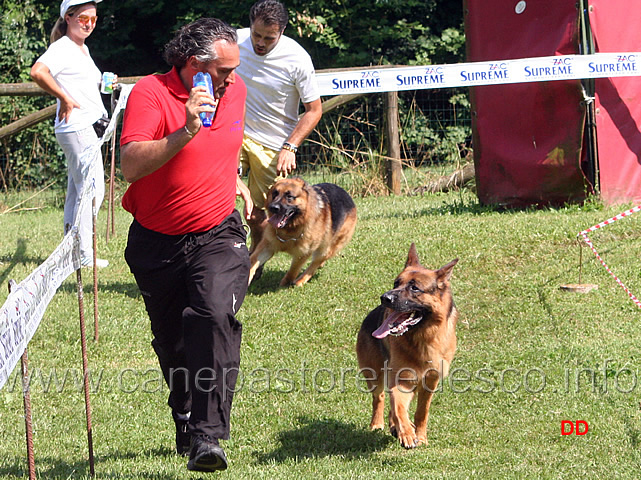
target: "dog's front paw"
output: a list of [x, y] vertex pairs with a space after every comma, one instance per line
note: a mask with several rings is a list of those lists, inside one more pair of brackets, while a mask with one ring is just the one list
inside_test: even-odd
[[300, 287], [307, 283], [309, 279], [309, 277], [303, 275], [303, 276], [300, 277], [292, 284], [296, 287]]
[[402, 446], [407, 449], [411, 449], [416, 448], [419, 444], [419, 439], [413, 433], [403, 434], [405, 435], [399, 434], [398, 437], [399, 441]]
[[397, 427], [396, 425], [390, 425], [390, 432], [394, 437], [398, 439], [400, 444], [407, 449], [416, 448], [419, 444], [419, 438], [416, 434], [415, 428], [413, 424], [409, 424], [406, 426], [401, 425]]
[[422, 445], [427, 445], [428, 443], [428, 441], [426, 435], [418, 435], [417, 439], [418, 441], [417, 445], [419, 446]]

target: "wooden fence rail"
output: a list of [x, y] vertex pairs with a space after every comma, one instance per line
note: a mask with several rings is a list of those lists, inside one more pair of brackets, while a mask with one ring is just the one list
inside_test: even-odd
[[[399, 196], [401, 189], [401, 165], [399, 144], [398, 111], [398, 92], [385, 92], [387, 109], [385, 126], [388, 151], [386, 157], [388, 164], [386, 171], [386, 183], [391, 193]], [[0, 140], [6, 137], [12, 136], [43, 121], [53, 118], [56, 108], [55, 104], [30, 114], [8, 125], [0, 127]], [[48, 94], [32, 81], [18, 84], [0, 84], [0, 96], [43, 96]], [[364, 94], [351, 94], [332, 97], [322, 103], [323, 114], [362, 96]], [[125, 84], [135, 84], [141, 77], [119, 77], [117, 82]]]

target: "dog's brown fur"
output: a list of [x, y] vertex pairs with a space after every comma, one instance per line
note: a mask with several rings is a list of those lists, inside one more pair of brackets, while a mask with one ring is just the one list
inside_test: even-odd
[[[414, 243], [412, 242], [404, 269], [396, 279], [394, 288], [381, 296], [381, 305], [370, 312], [363, 322], [359, 332], [356, 347], [359, 365], [366, 379], [373, 396], [373, 411], [370, 426], [371, 430], [384, 428], [385, 387], [389, 388], [390, 398], [389, 426], [391, 433], [397, 437], [404, 448], [412, 448], [427, 443], [426, 429], [431, 401], [440, 379], [446, 378], [456, 350], [456, 326], [458, 314], [453, 302], [450, 285], [452, 270], [458, 259], [452, 261], [438, 270], [428, 270], [420, 264]], [[403, 330], [399, 325], [408, 318], [416, 319], [420, 315], [422, 319], [407, 330], [390, 333], [389, 329], [397, 325], [397, 330]], [[416, 390], [417, 405], [413, 424], [409, 417], [409, 406]]]
[[[266, 262], [277, 252], [285, 252], [292, 256], [292, 262], [289, 270], [280, 283], [281, 287], [292, 283], [296, 286], [300, 286], [308, 282], [318, 268], [322, 267], [327, 260], [337, 254], [351, 239], [355, 229], [357, 217], [355, 204], [347, 192], [335, 185], [326, 183], [311, 186], [301, 178], [294, 177], [277, 181], [270, 190], [267, 197], [267, 210], [268, 218], [263, 237], [251, 254], [250, 260], [251, 266], [249, 281], [250, 284], [258, 268]], [[311, 256], [311, 262], [307, 269], [296, 279], [299, 272]]]

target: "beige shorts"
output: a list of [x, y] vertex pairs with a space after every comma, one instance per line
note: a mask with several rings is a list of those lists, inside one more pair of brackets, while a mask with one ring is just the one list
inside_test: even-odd
[[240, 158], [243, 171], [247, 173], [247, 181], [254, 206], [263, 210], [265, 209], [265, 201], [270, 188], [277, 180], [282, 177], [277, 174], [277, 158], [279, 152], [266, 147], [245, 136], [243, 141]]

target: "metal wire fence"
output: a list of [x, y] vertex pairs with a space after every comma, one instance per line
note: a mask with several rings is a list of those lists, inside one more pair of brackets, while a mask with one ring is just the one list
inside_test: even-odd
[[[382, 94], [370, 94], [325, 113], [314, 131], [299, 150], [299, 173], [306, 175], [319, 174], [324, 181], [332, 181], [350, 189], [353, 194], [376, 194], [386, 190], [384, 179], [387, 150], [387, 130], [384, 125], [386, 103]], [[467, 89], [440, 89], [399, 92], [399, 123], [401, 158], [403, 165], [404, 189], [406, 193], [428, 181], [431, 176], [457, 168], [471, 160], [471, 119]]]
[[[388, 189], [385, 182], [386, 170], [388, 131], [385, 127], [385, 94], [371, 94], [359, 97], [324, 114], [313, 133], [300, 147], [298, 157], [298, 174], [340, 184], [354, 194], [361, 195], [386, 193]], [[428, 182], [432, 176], [441, 172], [445, 174], [471, 160], [471, 120], [467, 89], [435, 89], [398, 92], [400, 159], [403, 165], [402, 192], [406, 193]], [[5, 189], [10, 185], [33, 188], [59, 177], [61, 186], [65, 176], [63, 154], [55, 148], [52, 121], [23, 131], [13, 138], [5, 139], [0, 150], [0, 181]], [[114, 159], [119, 165], [118, 148]], [[104, 152], [106, 160], [111, 156], [111, 152]], [[24, 150], [25, 145], [35, 146]]]

